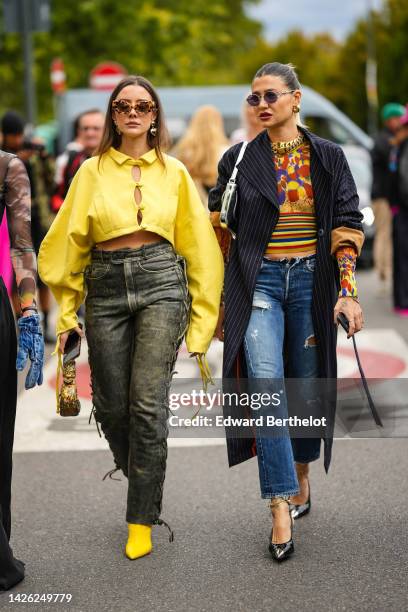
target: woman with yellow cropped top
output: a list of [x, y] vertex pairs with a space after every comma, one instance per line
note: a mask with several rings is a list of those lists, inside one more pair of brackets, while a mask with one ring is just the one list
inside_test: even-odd
[[[311, 133], [297, 122], [302, 93], [293, 66], [273, 62], [260, 68], [254, 78], [247, 102], [256, 112], [265, 129], [247, 147], [237, 170], [238, 202], [236, 217], [236, 240], [232, 241], [225, 281], [225, 334], [220, 319], [217, 334], [224, 343], [223, 379], [247, 377], [249, 386], [260, 391], [276, 391], [280, 399], [279, 405], [266, 406], [274, 417], [288, 417], [288, 403], [284, 391], [284, 378], [298, 379], [290, 387], [289, 404], [293, 415], [302, 416], [301, 406], [307, 409], [305, 416], [322, 416], [313, 412], [313, 406], [319, 407], [313, 379], [336, 379], [336, 327], [338, 313], [343, 313], [349, 321], [349, 337], [362, 328], [363, 320], [354, 274], [356, 260], [364, 240], [355, 184], [341, 148]], [[321, 437], [325, 448], [324, 466], [327, 472], [330, 463], [332, 436], [330, 428], [297, 434], [302, 437], [289, 437], [287, 428], [258, 427], [253, 439], [228, 435], [227, 440], [229, 463], [234, 465], [257, 454], [262, 497], [270, 500], [273, 519], [269, 548], [272, 558], [280, 563], [293, 553], [292, 520], [305, 515], [310, 509], [309, 463], [319, 458]], [[241, 145], [234, 145], [220, 160], [218, 184], [209, 196], [209, 208], [215, 215], [220, 209], [222, 194], [236, 162]], [[331, 400], [323, 402], [326, 419], [331, 424]]]
[[217, 322], [223, 277], [223, 260], [214, 233], [191, 177], [182, 163], [162, 152], [168, 141], [162, 109], [157, 93], [146, 78], [130, 76], [122, 80], [112, 93], [109, 102], [102, 141], [96, 156], [85, 162], [75, 176], [63, 205], [42, 244], [39, 256], [39, 271], [42, 278], [51, 288], [59, 305], [57, 328], [59, 352], [63, 351], [70, 330], [75, 329], [81, 334], [76, 313], [85, 296], [85, 318], [92, 386], [93, 409], [113, 453], [115, 464], [128, 478], [127, 520], [128, 536], [125, 552], [130, 560], [147, 554], [152, 550], [151, 525], [165, 523], [160, 518], [167, 449], [168, 392], [178, 351], [185, 334], [188, 351], [198, 359], [204, 383], [211, 378], [205, 356]]

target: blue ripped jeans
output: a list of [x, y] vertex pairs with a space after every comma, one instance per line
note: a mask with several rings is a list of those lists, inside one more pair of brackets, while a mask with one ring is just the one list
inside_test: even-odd
[[[289, 377], [298, 379], [318, 377], [318, 358], [312, 318], [312, 300], [313, 280], [316, 257], [312, 255], [306, 257], [273, 261], [263, 257], [256, 283], [250, 320], [244, 338], [244, 347], [248, 373], [249, 388], [278, 393], [284, 390], [284, 348], [286, 352], [287, 364], [286, 370]], [[294, 462], [308, 463], [319, 458], [320, 452], [320, 438], [290, 438], [287, 428], [280, 427], [279, 435], [262, 435], [262, 431], [257, 427], [256, 434], [257, 454], [262, 498], [293, 495], [299, 492], [299, 487]], [[284, 417], [288, 416], [286, 393], [281, 393], [279, 406], [272, 409], [275, 417]]]

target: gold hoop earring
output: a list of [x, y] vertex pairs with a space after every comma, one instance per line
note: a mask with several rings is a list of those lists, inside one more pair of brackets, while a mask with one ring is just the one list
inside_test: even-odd
[[152, 121], [150, 128], [150, 132], [152, 136], [155, 136], [157, 132], [156, 122], [154, 121]]
[[294, 105], [292, 109], [294, 114], [296, 114], [300, 112], [300, 106], [298, 105]]

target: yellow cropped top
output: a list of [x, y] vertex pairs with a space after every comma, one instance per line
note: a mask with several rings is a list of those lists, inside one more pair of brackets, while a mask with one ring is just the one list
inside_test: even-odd
[[[111, 147], [101, 158], [98, 168], [99, 157], [93, 157], [84, 162], [73, 179], [65, 200], [41, 245], [38, 260], [39, 275], [51, 289], [59, 305], [59, 314], [57, 322], [57, 335], [77, 326], [77, 311], [85, 296], [83, 271], [90, 261], [91, 250], [95, 244], [139, 230], [147, 230], [158, 234], [170, 242], [178, 254], [185, 258], [189, 290], [192, 300], [190, 323], [186, 335], [187, 348], [189, 352], [206, 353], [212, 338], [217, 323], [224, 270], [223, 258], [214, 232], [193, 181], [183, 163], [170, 156], [164, 155], [165, 166], [158, 158], [154, 148], [138, 159], [134, 159]], [[132, 175], [132, 166], [139, 166], [141, 171], [140, 181], [135, 181]], [[139, 207], [134, 198], [135, 187], [141, 190], [142, 198]], [[138, 222], [138, 208], [142, 210], [142, 219]]]

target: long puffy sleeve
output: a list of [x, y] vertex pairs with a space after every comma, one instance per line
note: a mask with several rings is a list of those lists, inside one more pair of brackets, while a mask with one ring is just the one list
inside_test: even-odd
[[77, 311], [84, 299], [84, 279], [83, 272], [90, 259], [90, 252], [93, 244], [90, 238], [90, 209], [93, 199], [93, 178], [85, 163], [79, 169], [72, 182], [64, 202], [50, 228], [40, 248], [38, 262], [38, 266], [40, 277], [50, 288], [59, 306], [59, 313], [57, 321], [57, 335], [78, 326]]
[[186, 336], [187, 348], [189, 352], [206, 353], [212, 339], [217, 324], [224, 271], [223, 258], [213, 229], [193, 181], [183, 165], [180, 169], [181, 175], [179, 189], [179, 201], [175, 229], [175, 250], [186, 259], [189, 290], [192, 300], [192, 309], [190, 323]]

